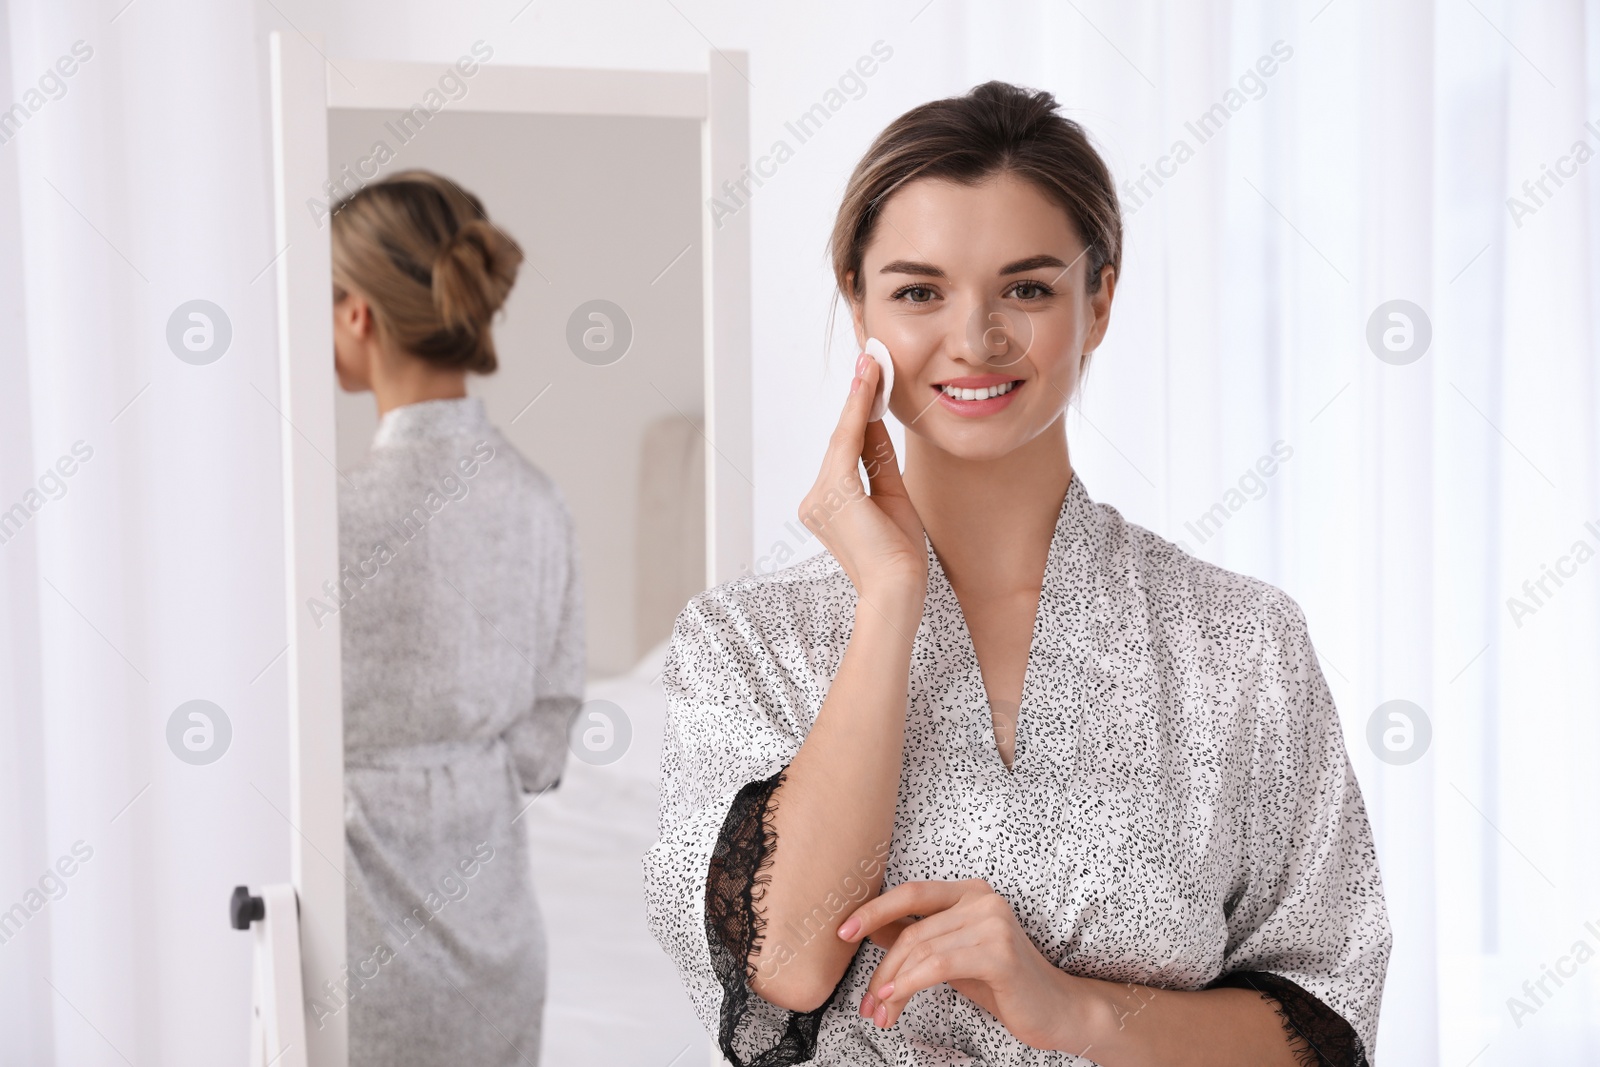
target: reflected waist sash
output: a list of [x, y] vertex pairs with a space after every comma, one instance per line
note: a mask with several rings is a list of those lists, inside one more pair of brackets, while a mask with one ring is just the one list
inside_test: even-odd
[[493, 737], [386, 746], [369, 746], [345, 751], [345, 770], [378, 769], [396, 770], [465, 765], [497, 765], [507, 758], [508, 751], [503, 737], [497, 735]]

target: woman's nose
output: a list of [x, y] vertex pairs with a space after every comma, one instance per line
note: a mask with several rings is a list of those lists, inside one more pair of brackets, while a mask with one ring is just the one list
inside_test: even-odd
[[975, 303], [966, 317], [965, 330], [961, 343], [967, 358], [976, 363], [984, 363], [991, 367], [1001, 368], [1015, 364], [1025, 357], [1031, 345], [1034, 331], [1030, 315], [1025, 311], [1004, 305], [996, 301], [981, 301]]

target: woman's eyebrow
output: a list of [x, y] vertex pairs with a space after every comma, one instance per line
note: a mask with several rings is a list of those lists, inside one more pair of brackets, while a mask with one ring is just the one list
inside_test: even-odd
[[945, 272], [934, 265], [905, 260], [897, 260], [884, 265], [880, 270], [880, 274], [895, 273], [928, 276], [941, 278], [945, 277]]
[[[998, 277], [1044, 268], [1059, 268], [1064, 271], [1069, 266], [1054, 254], [1038, 254], [1006, 265], [997, 272]], [[932, 264], [905, 260], [895, 260], [883, 266], [880, 270], [880, 274], [896, 273], [943, 278], [947, 275], [942, 269]]]
[[1001, 276], [1046, 268], [1059, 268], [1063, 271], [1067, 270], [1068, 265], [1056, 256], [1049, 254], [1040, 254], [1019, 260], [1005, 266], [997, 273]]

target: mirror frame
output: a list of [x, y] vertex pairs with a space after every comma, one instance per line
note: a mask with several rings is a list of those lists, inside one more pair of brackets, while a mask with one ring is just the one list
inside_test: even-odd
[[[274, 203], [286, 573], [291, 877], [299, 901], [302, 968], [307, 1007], [346, 967], [342, 695], [339, 618], [334, 614], [315, 627], [301, 605], [323, 594], [322, 583], [338, 573], [337, 482], [329, 233], [304, 203], [328, 180], [328, 109], [336, 108], [408, 109], [440, 73], [439, 64], [327, 59], [319, 36], [273, 31], [269, 39], [272, 114]], [[711, 49], [705, 72], [614, 70], [481, 64], [467, 96], [448, 105], [452, 111], [608, 116], [695, 118], [701, 122], [702, 260], [705, 386], [707, 586], [750, 572], [753, 562], [750, 263], [749, 212], [740, 210], [714, 221], [709, 205], [726, 183], [749, 182], [749, 78], [746, 52]], [[322, 1024], [306, 1010], [306, 1056], [309, 1067], [348, 1067], [347, 1015], [341, 1011]], [[713, 1038], [711, 1063], [721, 1062]]]

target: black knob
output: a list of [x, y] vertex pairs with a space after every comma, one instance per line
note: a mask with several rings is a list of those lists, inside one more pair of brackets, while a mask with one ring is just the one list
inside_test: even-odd
[[230, 920], [233, 928], [239, 930], [248, 930], [252, 922], [264, 919], [265, 911], [263, 898], [251, 895], [247, 887], [242, 885], [235, 888], [230, 900]]

